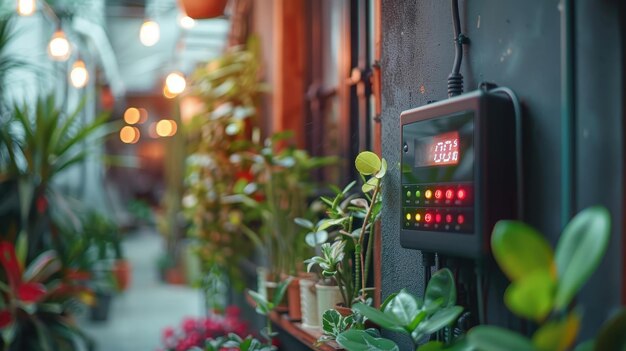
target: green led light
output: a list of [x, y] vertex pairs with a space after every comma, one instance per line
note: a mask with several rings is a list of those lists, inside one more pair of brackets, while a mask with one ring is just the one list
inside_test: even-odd
[[411, 192], [409, 191], [407, 191], [406, 194], [407, 197], [411, 197]]
[[419, 198], [420, 196], [421, 198], [421, 191], [417, 190], [415, 193], [415, 196]]

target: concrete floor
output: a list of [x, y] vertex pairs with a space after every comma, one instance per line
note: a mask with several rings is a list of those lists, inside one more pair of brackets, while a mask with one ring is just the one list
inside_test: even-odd
[[162, 237], [157, 233], [151, 230], [142, 230], [124, 239], [124, 255], [131, 261], [133, 272], [132, 281], [129, 290], [116, 296], [113, 301], [108, 321], [104, 322], [90, 322], [87, 317], [82, 325], [87, 334], [97, 342], [97, 351], [152, 351], [161, 346], [161, 331], [168, 326], [177, 327], [185, 316], [199, 316], [204, 314], [199, 291], [185, 286], [176, 286], [164, 284], [159, 280], [156, 265], [157, 259], [162, 251], [163, 245]]

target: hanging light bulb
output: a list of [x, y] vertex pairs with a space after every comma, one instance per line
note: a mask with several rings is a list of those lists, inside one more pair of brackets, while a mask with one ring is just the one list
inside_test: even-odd
[[172, 72], [167, 76], [165, 81], [167, 90], [172, 94], [177, 95], [181, 93], [185, 90], [186, 86], [186, 80], [183, 74], [179, 72]]
[[155, 45], [159, 41], [160, 37], [160, 28], [158, 23], [150, 20], [146, 20], [142, 25], [140, 31], [140, 40], [143, 45], [149, 47]]
[[53, 35], [48, 45], [48, 52], [50, 56], [53, 60], [60, 61], [66, 61], [70, 57], [71, 49], [70, 43], [62, 30], [58, 29]]
[[85, 87], [89, 79], [89, 75], [85, 65], [84, 61], [79, 59], [73, 64], [72, 69], [70, 73], [70, 79], [73, 86], [78, 89]]
[[194, 27], [196, 23], [194, 19], [190, 17], [185, 14], [181, 14], [179, 17], [179, 24], [182, 28], [186, 29], [190, 29]]
[[31, 16], [36, 10], [36, 0], [17, 0], [17, 11], [20, 16]]

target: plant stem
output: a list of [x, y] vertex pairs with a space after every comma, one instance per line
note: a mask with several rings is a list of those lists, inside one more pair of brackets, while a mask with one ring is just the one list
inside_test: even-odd
[[[376, 202], [377, 197], [380, 189], [380, 180], [378, 180], [378, 183], [374, 190], [372, 197], [372, 199], [362, 226], [361, 231], [359, 238], [359, 245], [361, 245], [361, 249], [359, 253], [361, 262], [361, 278], [362, 282], [361, 295], [362, 300], [365, 301], [366, 296], [365, 295], [366, 278], [365, 264], [363, 255], [362, 250], [362, 246], [366, 229], [371, 217], [373, 207]], [[369, 246], [368, 244], [366, 256], [371, 256], [371, 252], [372, 248], [370, 244]], [[372, 237], [372, 232], [369, 236]]]

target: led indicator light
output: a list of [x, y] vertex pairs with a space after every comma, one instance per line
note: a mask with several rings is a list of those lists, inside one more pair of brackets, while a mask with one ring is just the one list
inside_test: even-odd
[[457, 198], [461, 200], [465, 199], [466, 195], [466, 191], [463, 189], [459, 189], [457, 192]]
[[417, 221], [417, 222], [421, 221], [421, 214], [417, 213], [415, 215], [415, 221]]
[[438, 189], [435, 192], [435, 197], [436, 199], [440, 199], [442, 198], [443, 194], [442, 190]]
[[411, 220], [411, 214], [407, 213], [406, 215], [406, 219], [409, 220]]
[[415, 195], [417, 198], [421, 197], [421, 191], [417, 190], [415, 193]]
[[458, 224], [463, 224], [465, 221], [464, 215], [460, 214], [457, 216], [457, 220]]
[[442, 219], [442, 218], [441, 214], [437, 213], [435, 216], [435, 219], [436, 223], [440, 223]]
[[426, 190], [425, 193], [425, 197], [428, 199], [430, 199], [432, 196], [433, 195], [431, 190]]
[[411, 197], [411, 192], [409, 191], [407, 191], [406, 194], [407, 197]]
[[425, 222], [430, 223], [432, 222], [433, 218], [432, 219], [432, 214], [430, 213], [426, 213], [424, 217]]
[[451, 214], [447, 214], [445, 218], [446, 223], [451, 223], [453, 220], [453, 216]]
[[453, 199], [454, 195], [454, 191], [450, 189], [447, 189], [445, 195], [446, 199], [450, 200]]

